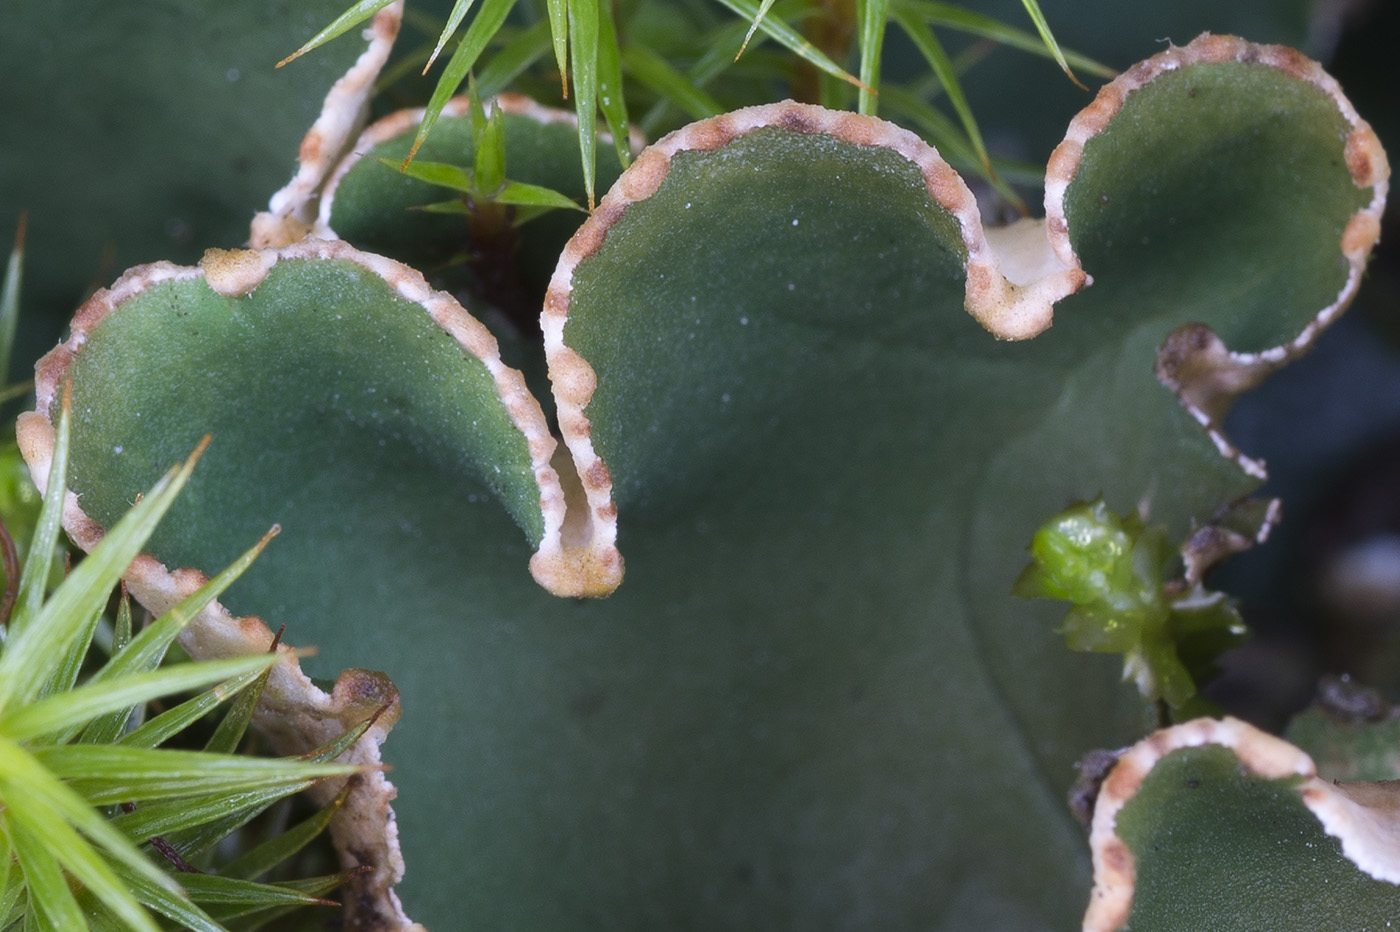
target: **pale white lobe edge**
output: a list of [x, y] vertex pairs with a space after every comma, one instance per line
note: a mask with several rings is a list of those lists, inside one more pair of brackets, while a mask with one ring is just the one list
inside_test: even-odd
[[1384, 882], [1400, 885], [1400, 783], [1368, 783], [1334, 784], [1318, 778], [1313, 760], [1302, 750], [1245, 722], [1229, 717], [1222, 720], [1201, 718], [1155, 732], [1123, 753], [1105, 780], [1096, 802], [1090, 833], [1094, 883], [1082, 927], [1084, 932], [1117, 932], [1128, 922], [1132, 909], [1136, 879], [1136, 859], [1126, 843], [1116, 833], [1116, 820], [1123, 807], [1134, 797], [1157, 762], [1175, 750], [1217, 745], [1232, 750], [1247, 772], [1268, 780], [1302, 777], [1296, 788], [1303, 802], [1319, 820], [1325, 833], [1340, 840], [1343, 854], [1367, 875]]
[[[742, 109], [695, 123], [672, 133], [642, 151], [563, 250], [548, 286], [541, 323], [560, 427], [587, 504], [586, 521], [571, 522], [571, 528], [606, 573], [622, 572], [616, 548], [616, 506], [612, 499], [612, 478], [591, 440], [591, 423], [585, 413], [598, 379], [589, 362], [565, 344], [573, 277], [578, 266], [603, 244], [609, 228], [621, 218], [630, 205], [648, 199], [667, 178], [671, 158], [680, 151], [718, 149], [754, 130], [773, 127], [805, 134], [823, 134], [860, 146], [893, 149], [920, 169], [930, 197], [957, 218], [967, 253], [966, 309], [999, 339], [1027, 339], [1050, 326], [1053, 303], [1083, 286], [1088, 279], [1076, 265], [1066, 265], [1046, 243], [1043, 224], [1038, 228], [1041, 244], [1031, 246], [1036, 231], [1028, 227], [992, 238], [984, 233], [975, 198], [960, 177], [932, 148], [915, 134], [876, 118], [789, 102]], [[1003, 271], [1003, 263], [1015, 270], [1010, 276]]]
[[1172, 47], [1128, 69], [1099, 91], [1093, 102], [1072, 120], [1065, 137], [1048, 162], [1045, 189], [1045, 208], [1052, 246], [1064, 262], [1079, 263], [1070, 242], [1064, 197], [1078, 170], [1086, 143], [1109, 126], [1131, 94], [1164, 74], [1197, 64], [1240, 62], [1274, 69], [1313, 85], [1331, 98], [1352, 130], [1344, 144], [1345, 160], [1356, 186], [1373, 190], [1371, 200], [1351, 218], [1338, 245], [1349, 272], [1336, 297], [1289, 343], [1252, 354], [1231, 351], [1210, 328], [1195, 323], [1171, 333], [1158, 354], [1157, 378], [1177, 394], [1189, 414], [1200, 424], [1222, 456], [1235, 462], [1247, 475], [1262, 481], [1267, 475], [1263, 463], [1246, 456], [1226, 438], [1220, 422], [1237, 396], [1261, 383], [1269, 374], [1306, 352], [1317, 338], [1350, 304], [1358, 289], [1365, 266], [1378, 237], [1388, 189], [1389, 167], [1385, 153], [1371, 127], [1358, 114], [1337, 83], [1321, 66], [1294, 49], [1277, 45], [1260, 45], [1230, 36], [1203, 34], [1184, 47]]
[[316, 212], [314, 202], [325, 179], [365, 121], [375, 81], [388, 58], [402, 21], [404, 0], [397, 0], [375, 14], [361, 35], [368, 45], [349, 70], [338, 79], [327, 94], [320, 114], [299, 145], [298, 168], [290, 182], [271, 197], [268, 210], [257, 214], [251, 225], [250, 244], [256, 248], [275, 248], [297, 241], [310, 231]]
[[[340, 259], [353, 262], [387, 282], [399, 296], [418, 305], [491, 373], [502, 402], [528, 444], [544, 522], [544, 539], [539, 549], [546, 557], [559, 551], [565, 509], [563, 489], [550, 462], [557, 446], [540, 408], [519, 372], [503, 364], [495, 338], [447, 293], [433, 291], [418, 272], [393, 260], [356, 250], [344, 243], [309, 238], [277, 250], [210, 250], [198, 269], [163, 262], [131, 269], [109, 288], [98, 291], [75, 313], [69, 337], [36, 365], [36, 410], [19, 416], [16, 436], [35, 482], [44, 489], [52, 462], [54, 431], [51, 420], [70, 367], [94, 329], [125, 300], [163, 283], [204, 277], [216, 292], [233, 298], [253, 292], [279, 260]], [[379, 745], [398, 716], [397, 693], [385, 677], [365, 671], [345, 671], [329, 694], [316, 687], [290, 656], [273, 670], [255, 722], [281, 753], [300, 753], [327, 743], [386, 704], [391, 708], [343, 759], [379, 767]], [[391, 803], [396, 791], [380, 769], [359, 777], [332, 828], [347, 869], [367, 865], [374, 870], [356, 875], [354, 900], [368, 905], [395, 931], [421, 929], [405, 915], [392, 889], [404, 872]], [[260, 618], [235, 616], [215, 601], [182, 634], [181, 645], [195, 658], [221, 657], [267, 651], [273, 634]], [[133, 596], [153, 613], [161, 614], [208, 580], [203, 571], [169, 568], [144, 553], [133, 562], [125, 577]], [[84, 512], [77, 494], [65, 494], [63, 524], [72, 541], [89, 551], [101, 541], [105, 530]], [[337, 787], [317, 791], [328, 800]]]

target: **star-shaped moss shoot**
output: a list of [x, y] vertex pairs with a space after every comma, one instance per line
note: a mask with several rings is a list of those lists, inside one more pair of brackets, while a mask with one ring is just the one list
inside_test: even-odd
[[1020, 597], [1065, 600], [1072, 604], [1058, 630], [1073, 650], [1124, 654], [1124, 679], [1133, 679], [1145, 700], [1155, 703], [1165, 702], [1176, 720], [1205, 710], [1197, 694], [1197, 683], [1213, 674], [1213, 660], [1248, 636], [1236, 606], [1223, 594], [1164, 576], [1175, 555], [1163, 526], [1146, 524], [1138, 515], [1117, 516], [1101, 499], [1090, 503], [1077, 505], [1050, 518], [1035, 534], [1029, 547], [1033, 560], [1016, 582], [1012, 592]]

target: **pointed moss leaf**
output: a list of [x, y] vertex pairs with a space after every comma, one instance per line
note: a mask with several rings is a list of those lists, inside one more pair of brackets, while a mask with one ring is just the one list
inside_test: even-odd
[[758, 28], [792, 53], [815, 67], [824, 74], [859, 87], [861, 83], [856, 77], [852, 76], [778, 17], [760, 13], [760, 5], [752, 0], [720, 0], [723, 4], [750, 23], [756, 23]]
[[146, 673], [134, 673], [117, 679], [90, 683], [40, 699], [0, 718], [0, 731], [17, 740], [29, 740], [78, 728], [96, 717], [118, 709], [141, 705], [157, 697], [197, 688], [254, 670], [263, 669], [279, 660], [276, 656], [255, 656], [193, 664], [181, 664]]
[[[520, 531], [468, 476], [435, 495], [415, 496], [426, 446], [392, 404], [360, 410], [347, 434], [383, 424], [369, 446], [321, 446], [319, 431], [344, 416], [334, 397], [399, 396], [406, 388], [382, 320], [353, 334], [376, 351], [341, 362], [283, 364], [289, 351], [320, 353], [331, 332], [316, 325], [354, 285], [328, 275], [306, 298], [259, 318], [255, 306], [283, 288], [272, 275], [248, 298], [187, 304], [194, 323], [167, 313], [182, 289], [168, 286], [125, 326], [126, 304], [90, 333], [73, 366], [76, 414], [74, 486], [89, 513], [105, 523], [194, 430], [216, 434], [183, 526], [151, 544], [169, 565], [220, 566], [249, 539], [240, 522], [286, 517], [280, 543], [227, 593], [231, 608], [288, 621], [291, 641], [320, 645], [311, 676], [374, 664], [403, 691], [405, 714], [383, 748], [398, 792], [394, 820], [408, 869], [395, 894], [425, 927], [552, 928], [1073, 929], [1090, 875], [1082, 833], [1061, 802], [1083, 748], [1123, 746], [1140, 726], [1141, 701], [1112, 657], [1068, 651], [1053, 628], [1064, 607], [1010, 597], [1028, 542], [1049, 514], [1098, 495], [1118, 515], [1149, 501], [1151, 520], [1174, 542], [1258, 483], [1156, 377], [1157, 350], [1180, 325], [1205, 322], [1232, 348], [1253, 352], [1292, 341], [1348, 282], [1340, 235], [1374, 191], [1357, 187], [1345, 163], [1346, 118], [1319, 88], [1259, 62], [1177, 67], [1126, 98], [1118, 117], [1090, 139], [1066, 192], [1069, 239], [1095, 283], [1057, 306], [1054, 327], [1027, 342], [998, 342], [965, 312], [970, 233], [906, 155], [918, 142], [868, 118], [788, 106], [707, 124], [640, 159], [570, 252], [547, 321], [597, 378], [561, 377], [561, 397], [588, 387], [587, 437], [612, 483], [628, 580], [608, 601], [553, 600], [530, 583]], [[299, 507], [350, 457], [356, 468], [318, 510]], [[303, 532], [310, 538], [294, 571], [271, 572]], [[215, 340], [231, 320], [250, 322], [239, 343]], [[583, 424], [561, 405], [558, 420], [580, 435]], [[443, 434], [472, 433], [467, 418], [444, 425]], [[957, 186], [930, 166], [937, 191]], [[453, 391], [448, 369], [433, 389]]]
[[118, 873], [142, 904], [154, 912], [171, 920], [187, 932], [228, 932], [224, 928], [190, 900], [182, 891], [176, 892], [164, 886], [152, 883], [148, 878], [134, 874], [118, 865]]
[[578, 143], [587, 198], [591, 210], [595, 200], [596, 162], [596, 118], [599, 88], [599, 0], [568, 0], [568, 13], [570, 44], [570, 60], [575, 110], [578, 122]]
[[55, 665], [40, 692], [40, 696], [49, 696], [62, 693], [72, 688], [77, 680], [103, 617], [103, 609], [98, 604], [88, 610], [86, 621], [74, 631], [59, 655], [50, 659]]
[[[902, 0], [899, 6], [917, 11], [918, 16], [931, 25], [945, 26], [989, 39], [1019, 50], [1052, 58], [1056, 55], [1039, 35], [1025, 32], [997, 19], [960, 6], [925, 0]], [[1082, 71], [1106, 79], [1116, 76], [1114, 69], [1074, 51], [1061, 49], [1066, 62]]]
[[1118, 833], [1136, 856], [1136, 882], [1128, 927], [1175, 932], [1195, 932], [1202, 929], [1267, 929], [1282, 932], [1312, 932], [1319, 929], [1384, 929], [1400, 915], [1400, 887], [1367, 876], [1342, 854], [1337, 839], [1327, 835], [1293, 786], [1297, 779], [1271, 780], [1248, 774], [1231, 751], [1217, 747], [1178, 750], [1158, 762], [1135, 795], [1117, 816]]
[[857, 16], [859, 24], [860, 80], [864, 86], [860, 89], [858, 99], [858, 111], [867, 114], [875, 114], [876, 94], [880, 84], [879, 68], [882, 58], [884, 37], [891, 4], [890, 0], [860, 0], [857, 5]]
[[156, 747], [183, 730], [228, 700], [230, 696], [240, 694], [263, 676], [265, 671], [255, 670], [227, 681], [149, 719], [119, 738], [118, 743], [139, 747]]
[[3, 277], [0, 281], [0, 387], [7, 387], [9, 383], [9, 371], [19, 313], [25, 235], [27, 215], [21, 214], [15, 238]]
[[632, 157], [630, 145], [630, 122], [624, 89], [621, 59], [622, 55], [613, 10], [609, 7], [599, 10], [599, 41], [598, 60], [599, 82], [599, 104], [614, 145], [619, 164], [624, 168], [630, 164]]
[[[154, 931], [157, 927], [108, 861], [61, 822], [46, 826], [41, 818], [12, 817], [11, 826], [23, 825], [35, 840], [55, 853], [55, 860], [63, 871], [118, 917], [128, 929]], [[41, 904], [46, 898], [51, 902], [64, 899], [49, 896], [48, 881], [34, 883], [28, 865], [25, 869], [30, 883], [32, 906], [38, 906], [41, 912], [47, 912]], [[73, 925], [65, 918], [53, 925], [53, 929], [82, 929], [84, 925]]]
[[17, 882], [19, 878], [13, 856], [13, 846], [8, 833], [0, 832], [0, 927], [10, 927], [10, 917], [15, 910], [23, 889], [22, 884]]
[[547, 53], [550, 47], [550, 24], [542, 21], [519, 33], [492, 55], [490, 61], [475, 74], [479, 93], [486, 99], [506, 90], [519, 75], [523, 73]]
[[636, 43], [630, 43], [622, 51], [621, 63], [626, 74], [687, 114], [693, 119], [701, 119], [718, 114], [722, 109], [718, 102], [693, 81], [676, 70], [664, 58]]
[[252, 880], [264, 875], [289, 859], [322, 833], [343, 805], [348, 791], [348, 786], [329, 804], [324, 806], [311, 816], [249, 850], [224, 866], [221, 872], [226, 876]]
[[[27, 558], [43, 502], [42, 497], [32, 478], [16, 442], [0, 443], [0, 515], [4, 518], [21, 563]], [[61, 563], [61, 549], [50, 553], [50, 563]], [[57, 584], [62, 574], [53, 572], [51, 567], [50, 584]]]
[[378, 717], [377, 713], [355, 727], [350, 729], [333, 741], [303, 755], [302, 759], [315, 763], [323, 763], [333, 761], [348, 750], [355, 742], [359, 740]]
[[[732, 21], [717, 26], [706, 34], [703, 44], [705, 50], [696, 61], [684, 74], [684, 78], [697, 90], [705, 88], [711, 81], [736, 63], [732, 51], [740, 42], [744, 30], [742, 22]], [[644, 132], [652, 133], [662, 122], [670, 107], [664, 99], [656, 102], [638, 124]], [[640, 45], [632, 42], [624, 52], [624, 57]], [[637, 79], [646, 84], [646, 78], [638, 74]], [[767, 41], [765, 36], [760, 38], [760, 42]], [[721, 106], [716, 113], [725, 109]]]
[[735, 56], [736, 60], [742, 57], [749, 43], [772, 7], [776, 0], [761, 0], [761, 1], [743, 39], [738, 52]]
[[545, 0], [552, 45], [561, 83], [561, 95], [567, 99], [569, 95], [568, 82], [568, 49], [569, 37], [568, 14], [568, 0]]
[[[67, 655], [75, 638], [80, 638], [92, 619], [123, 572], [144, 545], [187, 480], [196, 460], [192, 458], [165, 474], [141, 501], [120, 517], [98, 547], [74, 569], [62, 586], [39, 608], [27, 626], [11, 638], [0, 658], [0, 715], [40, 694], [50, 677], [59, 673], [52, 668], [53, 659]], [[61, 502], [63, 497], [50, 488], [51, 502]], [[61, 475], [56, 461], [53, 472]]]
[[471, 216], [476, 213], [475, 207], [464, 199], [459, 198], [450, 200], [431, 203], [422, 205], [413, 209], [433, 214], [461, 216]]
[[431, 67], [452, 35], [456, 32], [472, 5], [473, 0], [455, 0], [452, 9], [423, 70], [425, 74]]
[[[218, 889], [214, 894], [236, 901], [221, 905], [209, 901], [209, 913], [223, 922], [234, 926], [231, 920], [257, 915], [257, 920], [237, 923], [236, 927], [247, 932], [254, 930], [301, 906], [315, 905], [333, 907], [341, 905], [336, 900], [324, 898], [346, 884], [349, 872], [308, 879], [304, 881], [252, 885], [228, 890]], [[205, 898], [196, 890], [191, 897], [202, 904]], [[328, 921], [333, 914], [324, 912], [320, 914]], [[219, 876], [218, 881], [228, 881], [229, 878]]]
[[482, 0], [482, 4], [444, 70], [435, 87], [412, 145], [402, 164], [406, 166], [427, 139], [448, 101], [466, 79], [474, 64], [506, 19], [516, 0]]
[[[7, 817], [6, 834], [11, 838], [18, 869], [23, 875], [29, 895], [27, 916], [34, 916], [26, 924], [26, 928], [51, 930], [84, 928], [85, 919], [63, 875], [59, 862], [43, 837], [34, 835], [25, 816], [17, 814]], [[147, 917], [144, 922], [138, 921], [136, 927], [144, 932], [157, 932], [157, 927]]]
[[[119, 863], [155, 884], [173, 888], [173, 884], [136, 849], [130, 840], [99, 812], [9, 739], [0, 737], [0, 800], [24, 799], [25, 806], [6, 805], [12, 833], [19, 830], [58, 855], [63, 867], [88, 885], [97, 896], [122, 915], [135, 915], [126, 887], [115, 880], [111, 865]], [[112, 861], [98, 855], [94, 843], [102, 848]], [[148, 923], [137, 927], [151, 928]]]
[[511, 181], [504, 184], [493, 199], [498, 203], [519, 206], [565, 209], [577, 211], [583, 210], [576, 202], [559, 192], [540, 186]]
[[[43, 555], [54, 552], [58, 540], [67, 472], [71, 415], [65, 398], [56, 423], [54, 449], [41, 508], [34, 527], [30, 557], [21, 569], [17, 599], [5, 629], [6, 639], [17, 640], [40, 609], [47, 591], [50, 575], [48, 561]], [[55, 657], [62, 648], [55, 645], [53, 651]], [[4, 667], [5, 660], [0, 657], [0, 668]]]
[[187, 856], [201, 852], [225, 838], [279, 800], [305, 790], [315, 780], [287, 777], [271, 781], [262, 787], [232, 794], [191, 798], [165, 799], [147, 804], [114, 817], [111, 822], [130, 838], [143, 842], [159, 836]]
[[476, 134], [473, 176], [481, 192], [488, 196], [494, 195], [505, 182], [506, 168], [506, 159], [503, 114], [499, 108], [493, 107]]
[[[420, 268], [441, 269], [469, 246], [467, 229], [458, 217], [471, 213], [464, 205], [454, 207], [441, 200], [443, 191], [412, 176], [412, 163], [407, 176], [388, 172], [373, 160], [380, 157], [398, 166], [407, 154], [416, 126], [374, 144], [365, 158], [353, 164], [330, 193], [329, 222], [335, 234], [363, 248], [408, 262]], [[577, 128], [564, 120], [565, 113], [522, 106], [519, 98], [497, 101], [505, 128], [505, 156], [511, 182], [557, 191], [576, 204], [588, 202], [579, 166]], [[542, 294], [565, 242], [581, 223], [576, 211], [558, 211], [530, 224], [514, 256], [522, 277], [536, 294]], [[468, 115], [455, 107], [440, 119], [424, 159], [461, 166], [474, 164], [475, 145]], [[598, 167], [598, 183], [611, 186], [621, 170], [614, 160], [605, 158]]]
[[1036, 0], [1022, 0], [1023, 5], [1030, 16], [1044, 44], [1067, 77], [1074, 83], [1083, 89], [1088, 90], [1084, 86], [1072, 72], [1063, 52], [1052, 34], [1047, 21]]
[[284, 887], [210, 874], [193, 874], [182, 877], [182, 884], [190, 898], [209, 911], [214, 912], [217, 907], [234, 907], [230, 911], [218, 910], [222, 918], [244, 914], [241, 910], [257, 909], [289, 905], [328, 905], [324, 899]]
[[191, 623], [208, 604], [219, 596], [247, 570], [262, 552], [273, 535], [278, 530], [275, 526], [257, 544], [245, 551], [221, 572], [179, 602], [169, 611], [147, 625], [124, 648], [90, 678], [92, 683], [101, 683], [133, 673], [154, 670], [163, 660], [168, 648], [179, 634]]
[[[576, 202], [550, 189], [509, 182], [495, 197], [491, 198], [491, 202], [525, 209], [513, 211], [510, 216], [511, 226], [519, 227], [531, 220], [558, 209], [568, 209], [585, 212]], [[477, 213], [477, 208], [459, 199], [423, 205], [420, 210], [430, 213], [471, 217]]]
[[395, 0], [359, 0], [348, 8], [339, 16], [289, 56], [276, 64], [279, 68], [372, 18], [377, 13]]
[[379, 157], [378, 161], [387, 167], [400, 170], [403, 175], [441, 187], [446, 187], [466, 193], [475, 193], [478, 189], [473, 171], [454, 165], [416, 159], [404, 165], [397, 163], [390, 159]]
[[975, 118], [968, 103], [953, 63], [932, 30], [909, 11], [896, 6], [890, 15], [914, 44], [939, 80], [957, 114], [972, 148], [984, 168], [990, 171], [990, 159]]
[[132, 640], [133, 630], [131, 600], [127, 591], [123, 586], [118, 604], [117, 614], [113, 628], [113, 647], [112, 654], [114, 658], [128, 648]]
[[251, 721], [255, 710], [260, 701], [271, 669], [270, 664], [260, 677], [238, 694], [205, 745], [205, 750], [217, 753], [234, 753], [241, 742]]

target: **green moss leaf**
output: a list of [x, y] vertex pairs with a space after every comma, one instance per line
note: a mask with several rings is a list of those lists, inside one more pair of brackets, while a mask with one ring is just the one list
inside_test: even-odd
[[1165, 701], [1174, 709], [1181, 709], [1196, 693], [1197, 677], [1212, 671], [1215, 657], [1242, 641], [1246, 631], [1237, 610], [1225, 596], [1182, 581], [1170, 582], [1164, 576], [1175, 555], [1161, 526], [1145, 526], [1135, 514], [1121, 519], [1100, 500], [1057, 514], [1037, 531], [1030, 546], [1032, 561], [1013, 586], [1012, 593], [1023, 598], [1048, 598], [1072, 603], [1059, 629], [1071, 649], [1125, 654], [1125, 678], [1134, 679], [1147, 702]]
[[[406, 157], [418, 127], [417, 118], [407, 113], [391, 116], [368, 129], [354, 147], [358, 155], [346, 159], [332, 180], [322, 202], [320, 232], [430, 271], [456, 287], [470, 282], [472, 275], [464, 265], [452, 266], [471, 247], [470, 230], [459, 217], [431, 216], [418, 208], [442, 202], [443, 193], [434, 183], [469, 191], [473, 181], [464, 175], [427, 178], [423, 173], [447, 172], [436, 165], [471, 166], [476, 159], [476, 146], [469, 117], [470, 101], [463, 96], [448, 104], [423, 155], [430, 165], [411, 164], [405, 175], [395, 174], [375, 159], [398, 164]], [[577, 129], [569, 113], [543, 108], [515, 95], [507, 95], [492, 104], [501, 115], [508, 178], [516, 185], [503, 193], [509, 200], [536, 200], [554, 208], [587, 203], [587, 192], [578, 170]], [[571, 211], [547, 215], [532, 221], [516, 245], [513, 260], [522, 281], [531, 283], [528, 316], [536, 316], [543, 288], [565, 242], [582, 221]], [[611, 186], [622, 169], [610, 158], [598, 167], [598, 182]], [[484, 314], [483, 301], [470, 308]], [[543, 194], [544, 189], [558, 193], [559, 198]]]

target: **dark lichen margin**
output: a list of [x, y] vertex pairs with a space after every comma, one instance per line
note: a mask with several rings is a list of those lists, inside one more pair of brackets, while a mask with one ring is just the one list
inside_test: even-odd
[[1095, 880], [1082, 932], [1116, 932], [1125, 926], [1131, 914], [1136, 880], [1136, 859], [1126, 842], [1116, 834], [1117, 813], [1133, 798], [1156, 763], [1175, 750], [1211, 745], [1229, 748], [1245, 770], [1266, 780], [1301, 777], [1295, 788], [1304, 803], [1318, 819], [1325, 832], [1341, 841], [1342, 853], [1367, 875], [1384, 882], [1400, 884], [1400, 787], [1395, 782], [1335, 784], [1317, 778], [1314, 761], [1299, 748], [1242, 721], [1228, 717], [1222, 720], [1201, 718], [1156, 732], [1123, 753], [1104, 781], [1096, 801], [1090, 835]]
[[315, 217], [315, 201], [325, 180], [365, 121], [375, 82], [388, 58], [402, 22], [404, 0], [397, 0], [375, 14], [362, 34], [368, 45], [353, 66], [332, 86], [325, 99], [321, 112], [299, 146], [297, 171], [290, 182], [271, 197], [268, 210], [257, 214], [252, 222], [249, 242], [255, 248], [277, 248], [301, 240], [310, 230]]
[[1220, 424], [1232, 401], [1276, 370], [1308, 350], [1318, 335], [1340, 315], [1355, 297], [1369, 254], [1378, 240], [1388, 188], [1389, 168], [1387, 157], [1373, 129], [1359, 116], [1337, 82], [1316, 62], [1288, 46], [1254, 44], [1236, 37], [1205, 34], [1183, 47], [1174, 46], [1134, 66], [1101, 89], [1093, 102], [1072, 120], [1063, 142], [1055, 150], [1047, 166], [1045, 209], [1054, 247], [1064, 262], [1078, 261], [1069, 242], [1064, 197], [1078, 170], [1086, 143], [1112, 123], [1129, 95], [1164, 74], [1194, 65], [1235, 62], [1273, 68], [1293, 78], [1313, 85], [1331, 98], [1351, 128], [1344, 145], [1345, 162], [1357, 188], [1373, 190], [1371, 201], [1349, 219], [1337, 247], [1348, 268], [1347, 279], [1335, 298], [1289, 343], [1253, 354], [1230, 351], [1208, 326], [1189, 323], [1170, 334], [1157, 354], [1156, 369], [1159, 380], [1176, 394], [1188, 412], [1201, 424], [1223, 456], [1236, 462], [1246, 473], [1262, 481], [1266, 476], [1263, 465], [1243, 455], [1225, 436]]
[[[276, 263], [285, 259], [350, 260], [386, 281], [401, 297], [418, 305], [490, 371], [509, 416], [528, 441], [546, 531], [535, 560], [557, 554], [564, 517], [564, 492], [550, 461], [557, 447], [541, 409], [519, 372], [502, 364], [496, 339], [449, 295], [431, 290], [420, 273], [398, 262], [356, 250], [343, 242], [310, 238], [278, 250], [209, 250], [197, 269], [163, 262], [131, 269], [110, 288], [97, 292], [75, 314], [69, 339], [41, 359], [36, 368], [36, 410], [19, 416], [17, 438], [35, 481], [44, 489], [51, 464], [55, 435], [51, 417], [72, 364], [91, 333], [122, 302], [161, 283], [203, 278], [215, 291], [228, 296], [246, 295], [257, 287]], [[280, 754], [297, 754], [324, 745], [386, 706], [387, 710], [343, 759], [379, 768], [380, 746], [399, 715], [397, 690], [383, 674], [353, 669], [342, 672], [329, 694], [315, 686], [291, 656], [273, 669], [254, 721]], [[404, 912], [393, 889], [405, 874], [391, 803], [397, 793], [380, 768], [354, 778], [350, 795], [332, 823], [332, 834], [346, 869], [361, 868], [352, 876], [347, 901], [352, 928], [371, 930], [421, 930]], [[261, 618], [236, 616], [215, 601], [181, 635], [181, 644], [193, 658], [224, 657], [266, 652], [274, 636]], [[153, 613], [163, 614], [209, 579], [197, 569], [170, 569], [146, 553], [135, 559], [124, 577], [133, 596]], [[63, 524], [72, 541], [89, 552], [104, 538], [105, 530], [83, 511], [78, 496], [70, 490], [65, 498]], [[536, 574], [542, 585], [559, 595], [582, 595], [575, 581]], [[334, 796], [339, 787], [324, 785], [314, 791], [326, 801]]]
[[562, 432], [587, 501], [586, 520], [571, 521], [570, 533], [598, 552], [615, 554], [616, 514], [610, 471], [591, 443], [591, 423], [584, 412], [596, 388], [597, 376], [590, 363], [564, 343], [573, 279], [577, 267], [603, 245], [610, 229], [631, 205], [649, 198], [666, 179], [672, 157], [682, 151], [714, 151], [755, 130], [770, 128], [811, 135], [825, 135], [861, 147], [893, 149], [920, 169], [930, 197], [957, 218], [967, 253], [965, 303], [967, 311], [998, 339], [1017, 340], [1033, 337], [1051, 325], [1054, 303], [1089, 283], [1076, 260], [1061, 262], [1059, 256], [1072, 252], [1048, 243], [1044, 221], [1026, 221], [1002, 230], [984, 231], [974, 196], [956, 172], [928, 144], [910, 132], [877, 118], [790, 102], [743, 109], [688, 125], [642, 151], [566, 246], [550, 282], [541, 319], [546, 354]]

